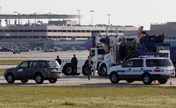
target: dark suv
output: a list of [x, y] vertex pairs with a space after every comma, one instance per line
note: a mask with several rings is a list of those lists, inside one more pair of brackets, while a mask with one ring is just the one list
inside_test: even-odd
[[28, 82], [28, 79], [33, 79], [35, 80], [37, 84], [42, 84], [44, 80], [49, 80], [50, 83], [55, 83], [57, 80], [57, 78], [61, 78], [62, 74], [61, 67], [57, 61], [53, 60], [28, 60], [23, 62], [15, 68], [10, 68], [5, 70], [4, 76], [8, 83], [14, 83], [15, 80], [21, 80], [22, 83], [24, 83]]

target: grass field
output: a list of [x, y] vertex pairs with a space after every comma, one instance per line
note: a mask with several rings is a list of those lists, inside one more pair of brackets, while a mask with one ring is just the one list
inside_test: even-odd
[[0, 65], [17, 65], [24, 61], [25, 60], [0, 60]]
[[22, 108], [26, 107], [53, 108], [69, 108], [73, 107], [78, 108], [124, 108], [128, 107], [133, 108], [174, 108], [176, 105], [176, 88], [174, 87], [139, 87], [141, 86], [135, 87], [123, 87], [117, 86], [119, 87], [91, 86], [80, 86], [58, 87], [33, 87], [11, 86], [1, 86], [0, 89], [0, 108], [5, 107]]
[[0, 69], [0, 76], [3, 76], [5, 71], [5, 69]]

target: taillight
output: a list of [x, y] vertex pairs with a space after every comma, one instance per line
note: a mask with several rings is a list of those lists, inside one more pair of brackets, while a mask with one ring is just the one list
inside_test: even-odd
[[60, 67], [60, 72], [62, 72], [62, 69]]
[[175, 67], [173, 67], [173, 71], [175, 72]]
[[155, 72], [160, 72], [160, 70], [158, 66], [155, 70]]
[[49, 68], [45, 68], [45, 72], [49, 72]]

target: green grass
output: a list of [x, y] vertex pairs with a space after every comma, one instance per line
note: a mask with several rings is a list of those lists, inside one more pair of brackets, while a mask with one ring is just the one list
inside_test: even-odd
[[125, 107], [134, 108], [174, 108], [176, 105], [176, 88], [174, 87], [139, 87], [141, 86], [135, 87], [125, 87], [117, 86], [119, 87], [92, 86], [86, 86], [52, 87], [32, 87], [12, 86], [1, 86], [0, 89], [0, 107], [6, 107], [21, 108], [32, 107], [49, 108], [47, 107], [54, 108], [58, 108], [56, 107], [63, 108], [72, 108], [70, 107], [79, 108], [127, 108]]
[[18, 65], [22, 62], [26, 60], [0, 60], [0, 65]]
[[5, 69], [0, 69], [0, 76], [3, 76], [5, 71]]

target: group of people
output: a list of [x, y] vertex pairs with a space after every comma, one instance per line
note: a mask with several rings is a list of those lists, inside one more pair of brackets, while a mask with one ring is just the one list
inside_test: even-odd
[[[77, 72], [77, 67], [78, 61], [74, 53], [72, 60], [71, 58], [71, 62], [72, 74], [73, 75], [79, 75]], [[87, 57], [89, 58], [85, 61], [85, 65], [87, 69], [88, 79], [89, 80], [90, 80], [91, 70], [93, 63], [93, 61], [92, 61], [90, 56]], [[62, 62], [60, 58], [59, 57], [58, 55], [57, 58], [55, 60], [61, 65]]]

